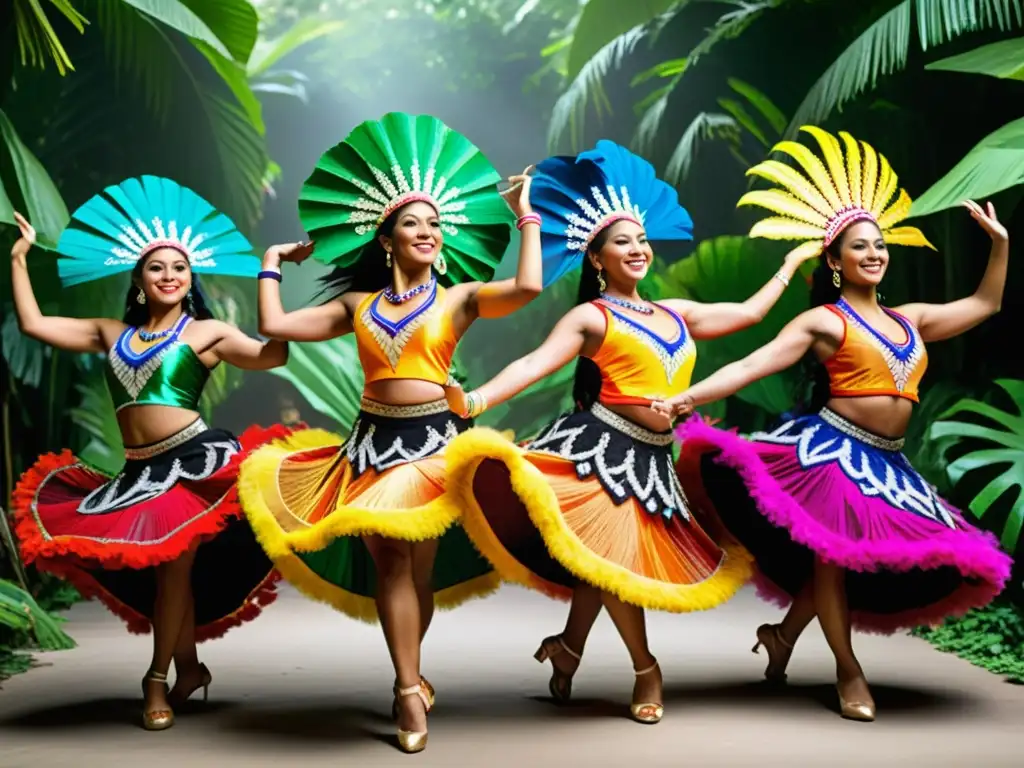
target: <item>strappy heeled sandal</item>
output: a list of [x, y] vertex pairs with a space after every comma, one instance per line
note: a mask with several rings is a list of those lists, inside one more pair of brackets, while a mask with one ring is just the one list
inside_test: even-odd
[[782, 670], [775, 668], [777, 658], [780, 653], [780, 647], [792, 651], [794, 646], [785, 640], [781, 633], [781, 624], [763, 624], [756, 630], [757, 642], [752, 649], [752, 653], [757, 653], [760, 646], [765, 647], [769, 657], [769, 661], [764, 673], [765, 679], [773, 683], [784, 683], [788, 676], [784, 670], [786, 665], [782, 665]]
[[[401, 750], [409, 754], [421, 752], [426, 748], [428, 737], [428, 732], [405, 731], [399, 728], [397, 732], [398, 743]], [[405, 689], [395, 687], [396, 707], [399, 697], [418, 695], [424, 706], [425, 714], [429, 714], [431, 707], [430, 700], [422, 680], [416, 685]]]
[[[648, 724], [654, 724], [658, 723], [662, 720], [664, 712], [664, 705], [657, 703], [631, 703], [630, 708], [632, 718], [639, 723]], [[640, 671], [635, 671], [635, 676], [639, 677], [651, 673], [659, 667], [657, 660], [652, 666]]]
[[[421, 677], [421, 684], [428, 699], [428, 708], [431, 709], [435, 706], [436, 696], [435, 691], [433, 687], [425, 677]], [[399, 713], [398, 710], [398, 703], [397, 699], [393, 702], [392, 713], [392, 719], [397, 721]], [[397, 678], [393, 687], [397, 689], [398, 685]]]
[[204, 663], [200, 663], [199, 667], [201, 674], [201, 682], [186, 693], [174, 695], [172, 690], [172, 704], [178, 706], [185, 703], [195, 692], [201, 688], [203, 689], [203, 701], [208, 702], [208, 689], [212, 681], [212, 675]]
[[570, 649], [564, 640], [562, 634], [545, 638], [534, 655], [535, 660], [542, 663], [551, 659], [552, 665], [552, 676], [549, 681], [549, 691], [553, 699], [558, 703], [564, 703], [569, 701], [571, 697], [572, 681], [575, 672], [568, 674], [559, 670], [553, 659], [563, 651], [570, 657], [580, 663], [581, 655]]
[[[144, 710], [142, 714], [143, 729], [150, 731], [159, 731], [168, 729], [174, 725], [174, 712], [169, 708], [164, 709]], [[163, 683], [166, 692], [167, 684], [167, 674], [149, 670], [144, 678], [142, 684], [144, 698], [146, 693], [146, 684], [150, 682]]]

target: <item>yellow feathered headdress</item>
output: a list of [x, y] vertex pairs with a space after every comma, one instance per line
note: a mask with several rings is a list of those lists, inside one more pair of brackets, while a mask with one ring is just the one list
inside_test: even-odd
[[767, 218], [754, 225], [748, 236], [780, 240], [807, 240], [791, 252], [798, 257], [809, 257], [819, 253], [836, 239], [846, 227], [857, 221], [870, 220], [878, 225], [886, 243], [935, 248], [917, 227], [896, 227], [910, 212], [911, 200], [905, 190], [900, 189], [896, 200], [889, 204], [897, 189], [898, 179], [886, 158], [864, 142], [859, 142], [846, 132], [840, 132], [839, 137], [845, 146], [845, 160], [842, 146], [835, 136], [815, 126], [803, 126], [801, 130], [811, 134], [818, 141], [825, 163], [807, 147], [794, 141], [781, 141], [773, 149], [789, 155], [799, 163], [805, 173], [776, 160], [767, 160], [751, 168], [746, 174], [759, 176], [777, 184], [781, 189], [748, 191], [736, 205], [758, 205], [780, 215]]

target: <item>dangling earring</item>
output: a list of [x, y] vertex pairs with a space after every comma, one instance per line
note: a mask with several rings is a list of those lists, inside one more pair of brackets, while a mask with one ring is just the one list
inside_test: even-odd
[[190, 287], [185, 299], [186, 306], [185, 309], [187, 314], [194, 315], [196, 314], [192, 291]]
[[392, 264], [391, 259], [391, 251], [387, 249], [386, 254], [386, 264], [387, 268], [391, 268]]
[[600, 293], [604, 293], [607, 289], [607, 284], [605, 279], [603, 275], [603, 270], [599, 269], [597, 272], [597, 280]]
[[839, 270], [833, 270], [833, 274], [832, 281], [833, 285], [837, 288], [841, 288], [841, 276]]
[[440, 275], [445, 275], [447, 272], [447, 263], [443, 253], [439, 252], [434, 265], [436, 272]]
[[140, 288], [137, 295], [136, 300], [137, 304], [144, 305], [146, 302], [146, 298], [143, 290]]

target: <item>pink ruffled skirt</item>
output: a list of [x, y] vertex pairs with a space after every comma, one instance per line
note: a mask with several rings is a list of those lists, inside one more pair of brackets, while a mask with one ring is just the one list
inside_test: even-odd
[[760, 597], [786, 607], [811, 577], [815, 557], [847, 568], [847, 591], [853, 626], [861, 630], [888, 633], [915, 626], [939, 623], [945, 618], [986, 604], [1001, 591], [1010, 575], [1012, 561], [992, 535], [972, 527], [958, 510], [943, 501], [901, 453], [902, 442], [870, 434], [827, 409], [789, 421], [772, 431], [752, 434], [748, 440], [733, 432], [716, 429], [694, 416], [676, 432], [683, 441], [678, 471], [690, 505], [698, 514], [716, 515], [755, 558], [758, 568], [756, 580]]

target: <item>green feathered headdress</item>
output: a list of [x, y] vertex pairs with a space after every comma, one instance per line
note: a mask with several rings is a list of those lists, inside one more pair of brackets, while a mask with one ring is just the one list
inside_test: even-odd
[[502, 178], [476, 146], [433, 116], [395, 113], [358, 125], [347, 138], [323, 154], [299, 195], [299, 216], [311, 239], [317, 242], [314, 258], [335, 267], [351, 267], [364, 255], [364, 247], [376, 237], [378, 227], [395, 210], [413, 201], [428, 201], [438, 212], [444, 240], [434, 268], [447, 284], [490, 280], [510, 240], [514, 216], [498, 192], [497, 184]]

